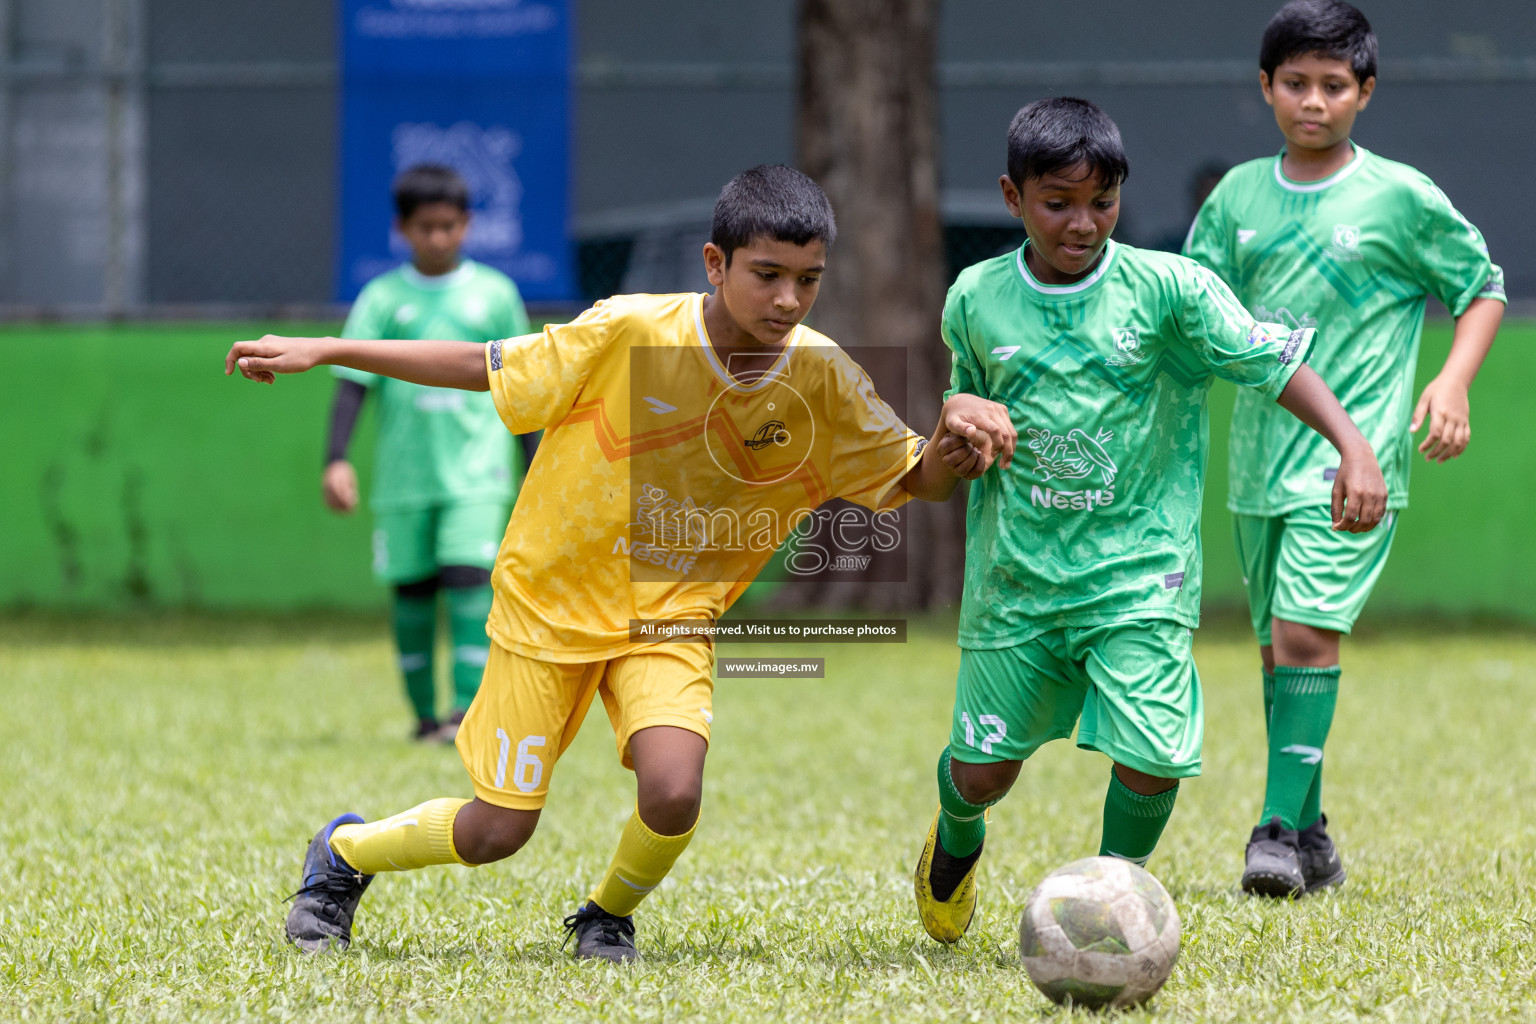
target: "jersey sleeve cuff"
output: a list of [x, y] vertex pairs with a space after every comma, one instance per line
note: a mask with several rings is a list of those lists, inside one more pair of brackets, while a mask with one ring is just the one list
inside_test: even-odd
[[1281, 368], [1265, 390], [1272, 399], [1278, 399], [1300, 367], [1308, 361], [1316, 338], [1316, 328], [1298, 328], [1290, 333], [1282, 344], [1276, 359]]
[[514, 422], [509, 398], [500, 372], [503, 366], [502, 356], [503, 339], [489, 341], [485, 346], [485, 359], [489, 388], [497, 414], [507, 429], [518, 434], [520, 430]]
[[[906, 447], [907, 452], [904, 466], [893, 482], [880, 492], [874, 502], [866, 506], [875, 511], [895, 510], [913, 499], [905, 484], [906, 476], [919, 464], [923, 453], [929, 442], [927, 437], [913, 433], [909, 435]], [[865, 504], [856, 498], [850, 498], [857, 503]]]

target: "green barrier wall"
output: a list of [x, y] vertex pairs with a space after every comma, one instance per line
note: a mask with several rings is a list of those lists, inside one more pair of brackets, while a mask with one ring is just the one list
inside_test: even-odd
[[[7, 329], [0, 336], [5, 368], [0, 411], [0, 607], [111, 608], [132, 606], [272, 609], [381, 607], [386, 593], [370, 579], [369, 516], [338, 517], [321, 506], [319, 484], [324, 425], [334, 382], [323, 371], [262, 386], [221, 375], [222, 356], [233, 339], [279, 330], [275, 324]], [[1430, 611], [1536, 619], [1536, 547], [1530, 539], [1536, 488], [1536, 449], [1530, 444], [1530, 392], [1536, 377], [1536, 323], [1507, 325], [1472, 394], [1475, 443], [1456, 463], [1414, 468], [1412, 506], [1401, 520], [1394, 551], [1371, 606], [1371, 617]], [[1206, 504], [1206, 606], [1240, 606], [1243, 599], [1224, 506], [1227, 421], [1233, 392], [1224, 384], [1213, 392], [1211, 473]], [[1450, 345], [1450, 325], [1436, 322], [1426, 330], [1420, 382], [1432, 376]], [[352, 452], [366, 486], [372, 454], [372, 417], [366, 411]], [[336, 325], [287, 324], [284, 333], [326, 333]]]
[[[222, 357], [233, 339], [257, 337], [279, 325], [197, 325], [5, 330], [2, 344], [8, 379], [0, 412], [0, 489], [5, 493], [4, 529], [0, 533], [0, 604], [44, 607], [185, 606], [223, 608], [368, 607], [381, 605], [385, 594], [370, 578], [368, 514], [339, 517], [322, 506], [319, 489], [325, 422], [335, 381], [324, 371], [286, 379], [271, 387], [222, 376]], [[352, 453], [366, 479], [372, 456], [372, 419], [366, 409]], [[286, 334], [333, 333], [338, 325], [286, 324]]]

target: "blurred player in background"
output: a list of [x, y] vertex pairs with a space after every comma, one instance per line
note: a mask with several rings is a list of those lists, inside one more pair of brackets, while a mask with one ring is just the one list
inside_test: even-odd
[[[417, 719], [414, 738], [449, 743], [477, 691], [488, 655], [486, 623], [492, 600], [490, 574], [514, 492], [512, 438], [500, 424], [491, 396], [422, 385], [338, 366], [333, 371], [340, 379], [331, 415], [322, 490], [328, 507], [349, 514], [358, 504], [358, 481], [346, 452], [359, 410], [369, 393], [378, 395], [379, 429], [369, 503], [374, 516], [373, 566], [376, 577], [393, 588], [393, 631], [407, 696]], [[342, 333], [350, 339], [449, 339], [479, 343], [529, 333], [529, 321], [516, 286], [503, 273], [460, 256], [470, 220], [468, 185], [454, 170], [425, 163], [405, 170], [394, 182], [395, 227], [411, 247], [412, 261], [368, 282], [357, 298]], [[439, 593], [445, 598], [451, 635], [453, 699], [445, 721], [437, 713], [435, 641]]]
[[1230, 168], [1230, 163], [1212, 159], [1202, 163], [1192, 172], [1187, 184], [1189, 203], [1186, 222], [1176, 230], [1160, 237], [1146, 248], [1177, 253], [1181, 252], [1193, 223], [1205, 201], [1225, 174]]
[[[1376, 451], [1391, 495], [1384, 527], [1369, 534], [1341, 533], [1330, 527], [1328, 503], [1339, 459], [1321, 439], [1251, 392], [1238, 393], [1231, 428], [1229, 510], [1261, 655], [1269, 771], [1261, 819], [1247, 844], [1243, 889], [1280, 898], [1339, 884], [1346, 874], [1321, 809], [1322, 762], [1340, 685], [1340, 636], [1351, 631], [1387, 559], [1399, 511], [1407, 506], [1412, 434], [1425, 424], [1430, 428], [1418, 451], [1441, 463], [1462, 453], [1470, 438], [1468, 388], [1495, 338], [1505, 305], [1502, 271], [1492, 263], [1481, 235], [1424, 174], [1358, 147], [1350, 138], [1356, 116], [1366, 108], [1376, 84], [1378, 42], [1363, 14], [1342, 0], [1294, 0], [1274, 15], [1261, 40], [1260, 84], [1286, 142], [1280, 154], [1241, 164], [1226, 175], [1200, 211], [1184, 251], [1220, 275], [1256, 315], [1299, 327], [1324, 326], [1309, 363], [1334, 391]], [[1414, 402], [1412, 391], [1427, 295], [1440, 299], [1457, 320], [1447, 363]]]
[[[579, 958], [636, 959], [632, 911], [669, 873], [697, 828], [712, 716], [713, 644], [695, 631], [730, 607], [809, 511], [838, 496], [878, 513], [917, 498], [942, 502], [999, 456], [1006, 464], [1016, 437], [1001, 405], [968, 394], [946, 401], [930, 444], [900, 421], [856, 364], [830, 340], [800, 325], [816, 297], [835, 229], [831, 205], [815, 182], [789, 167], [758, 167], [738, 175], [721, 191], [703, 256], [713, 293], [615, 296], [595, 305], [571, 323], [484, 347], [442, 340], [377, 342], [271, 338], [235, 344], [225, 366], [257, 381], [327, 363], [489, 394], [508, 430], [549, 430], [520, 497], [496, 563], [491, 654], [483, 685], [456, 738], [475, 799], [439, 798], [375, 823], [344, 814], [322, 827], [311, 842], [286, 930], [290, 941], [311, 952], [349, 945], [354, 911], [375, 873], [444, 864], [482, 865], [514, 855], [534, 833], [558, 761], [599, 694], [614, 728], [620, 761], [636, 773], [636, 802], [608, 871], [583, 905], [565, 920]], [[695, 624], [677, 643], [634, 632], [634, 621]]]
[[1064, 97], [1038, 101], [1020, 110], [1009, 127], [1003, 201], [1028, 232], [1024, 247], [963, 270], [947, 296], [941, 334], [954, 356], [950, 395], [969, 393], [1003, 403], [1027, 442], [1028, 454], [983, 476], [970, 490], [959, 645], [962, 649], [949, 743], [937, 762], [939, 805], [915, 873], [916, 899], [923, 926], [937, 941], [958, 942], [972, 920], [988, 807], [1002, 799], [1039, 746], [1077, 731], [1077, 746], [1102, 752], [1113, 761], [1103, 808], [1100, 854], [1146, 863], [1170, 818], [1181, 779], [1201, 773], [1204, 706], [1191, 646], [1199, 615], [1201, 577], [1200, 526], [1206, 458], [1208, 392], [1215, 378], [1226, 379], [1318, 438], [1342, 463], [1332, 487], [1332, 524], [1351, 533], [1371, 531], [1384, 512], [1388, 494], [1370, 447], [1322, 380], [1304, 364], [1315, 331], [1258, 322], [1213, 273], [1178, 255], [1134, 248], [1111, 241], [1128, 164], [1118, 128], [1102, 110], [1085, 100]]

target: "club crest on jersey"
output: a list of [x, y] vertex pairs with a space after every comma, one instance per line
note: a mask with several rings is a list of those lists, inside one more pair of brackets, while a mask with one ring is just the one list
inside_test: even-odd
[[784, 446], [789, 444], [791, 439], [789, 431], [782, 421], [773, 420], [761, 425], [751, 438], [743, 439], [746, 446], [757, 451], [770, 445]]
[[1333, 229], [1333, 242], [1324, 252], [1331, 258], [1345, 262], [1361, 261], [1364, 256], [1359, 252], [1360, 232], [1359, 227], [1343, 224], [1336, 224]]
[[1111, 329], [1113, 345], [1116, 351], [1104, 360], [1108, 365], [1121, 366], [1133, 365], [1141, 361], [1145, 354], [1141, 347], [1138, 328], [1130, 326]]
[[1036, 506], [1067, 510], [1088, 510], [1112, 504], [1115, 496], [1112, 487], [1119, 470], [1104, 446], [1113, 439], [1113, 432], [1101, 429], [1092, 438], [1081, 429], [1073, 428], [1063, 435], [1053, 433], [1050, 429], [1029, 428], [1027, 448], [1036, 454], [1038, 471], [1045, 481], [1056, 479], [1067, 481], [1083, 480], [1097, 473], [1103, 482], [1103, 489], [1068, 491], [1031, 485], [1031, 503]]

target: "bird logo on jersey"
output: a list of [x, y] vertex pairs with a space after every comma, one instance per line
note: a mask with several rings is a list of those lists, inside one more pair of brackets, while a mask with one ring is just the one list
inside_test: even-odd
[[1038, 466], [1045, 481], [1054, 478], [1077, 480], [1086, 478], [1097, 468], [1101, 473], [1105, 487], [1111, 487], [1118, 472], [1118, 468], [1105, 449], [1104, 444], [1113, 439], [1113, 432], [1101, 429], [1094, 438], [1075, 427], [1064, 435], [1055, 434], [1048, 429], [1031, 428], [1027, 432], [1031, 439], [1026, 447], [1036, 453]]

